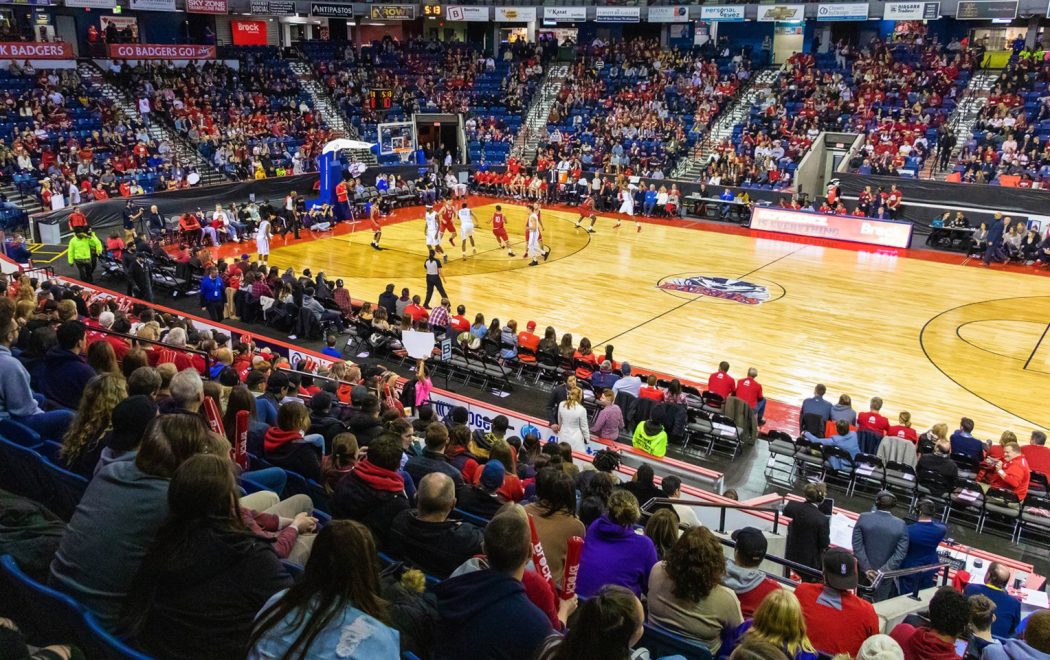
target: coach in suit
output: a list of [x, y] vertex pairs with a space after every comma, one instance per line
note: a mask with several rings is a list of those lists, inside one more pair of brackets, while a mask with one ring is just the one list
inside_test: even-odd
[[986, 266], [993, 260], [998, 262], [1003, 261], [1005, 257], [1003, 246], [1003, 238], [1007, 224], [1005, 218], [1000, 214], [996, 212], [993, 223], [989, 229], [986, 240], [987, 244], [983, 260]]
[[[852, 538], [853, 552], [857, 558], [860, 569], [867, 575], [869, 582], [873, 579], [877, 571], [887, 572], [899, 568], [908, 551], [909, 538], [906, 523], [892, 514], [892, 509], [896, 502], [895, 496], [887, 491], [882, 491], [876, 496], [875, 510], [860, 515], [854, 528]], [[874, 594], [874, 601], [883, 600], [893, 595], [893, 580], [887, 579], [881, 582]]]
[[[784, 515], [791, 518], [786, 540], [785, 559], [812, 568], [817, 572], [821, 571], [823, 554], [830, 544], [830, 518], [817, 508], [824, 501], [826, 492], [824, 483], [810, 483], [803, 488], [804, 502], [790, 501], [783, 510]], [[820, 576], [802, 575], [804, 582], [820, 582]]]

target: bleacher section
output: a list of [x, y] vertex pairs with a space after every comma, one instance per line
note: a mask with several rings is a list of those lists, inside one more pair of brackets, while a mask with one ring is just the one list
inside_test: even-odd
[[329, 138], [330, 132], [311, 107], [311, 96], [300, 88], [297, 77], [286, 61], [279, 57], [276, 47], [226, 47], [220, 57], [239, 60], [239, 70], [215, 61], [178, 70], [163, 63], [124, 69], [119, 76], [122, 85], [138, 92], [148, 79], [155, 89], [152, 100], [155, 114], [170, 117], [176, 131], [196, 145], [201, 154], [233, 178], [244, 179], [296, 173], [312, 169], [314, 158]]
[[669, 174], [680, 157], [691, 152], [722, 109], [730, 102], [750, 72], [749, 61], [735, 62], [727, 58], [712, 60], [701, 57], [698, 51], [678, 50], [655, 52], [651, 40], [637, 39], [607, 47], [582, 48], [554, 105], [547, 126], [547, 137], [541, 147], [555, 152], [554, 156], [578, 154], [585, 167], [608, 165], [626, 167], [638, 175]]
[[963, 145], [951, 179], [969, 183], [990, 183], [1027, 188], [1047, 188], [1050, 184], [1050, 96], [1047, 91], [1050, 80], [1050, 66], [1033, 58], [1020, 57], [1015, 54], [996, 82], [979, 114], [970, 137]]

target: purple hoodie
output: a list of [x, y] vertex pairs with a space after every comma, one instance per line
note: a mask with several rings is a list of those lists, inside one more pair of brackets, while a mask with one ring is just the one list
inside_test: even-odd
[[619, 525], [610, 520], [607, 515], [602, 515], [589, 526], [581, 558], [577, 583], [577, 592], [581, 599], [593, 597], [604, 585], [613, 584], [624, 586], [640, 597], [648, 590], [648, 575], [658, 559], [654, 545], [648, 537], [635, 533], [632, 527]]

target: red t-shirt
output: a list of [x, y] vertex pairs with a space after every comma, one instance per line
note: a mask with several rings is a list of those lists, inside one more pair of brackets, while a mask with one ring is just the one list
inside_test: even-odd
[[650, 399], [656, 401], [662, 401], [665, 399], [665, 395], [663, 391], [656, 387], [642, 386], [639, 393], [640, 398]]
[[458, 333], [468, 331], [470, 327], [470, 321], [460, 315], [455, 315], [450, 320], [450, 324], [454, 331]]
[[505, 225], [505, 217], [502, 212], [498, 212], [493, 214], [492, 221], [492, 226], [493, 230], [503, 229]]
[[736, 384], [734, 379], [726, 373], [720, 371], [712, 374], [709, 378], [707, 390], [726, 398], [734, 393]]
[[348, 193], [347, 186], [345, 182], [340, 182], [335, 188], [336, 198], [338, 202], [348, 202]]
[[745, 592], [737, 592], [737, 596], [740, 604], [742, 614], [745, 619], [751, 618], [762, 601], [768, 594], [781, 588], [778, 582], [770, 578], [764, 578], [760, 583], [750, 590]]
[[70, 227], [88, 227], [88, 221], [86, 215], [80, 212], [74, 212], [69, 215], [68, 219]]
[[414, 322], [426, 320], [429, 318], [429, 313], [423, 306], [413, 303], [406, 306], [405, 311], [407, 313], [411, 316]]
[[872, 604], [860, 598], [851, 592], [841, 593], [841, 610], [816, 602], [823, 589], [823, 585], [818, 583], [804, 583], [797, 586], [794, 593], [801, 605], [807, 627], [808, 635], [814, 647], [828, 654], [846, 653], [854, 657], [867, 638], [880, 632], [880, 624]]
[[1031, 471], [1041, 473], [1050, 477], [1050, 447], [1028, 444], [1021, 447], [1022, 453], [1028, 462]]
[[735, 392], [737, 397], [744, 401], [753, 408], [755, 408], [759, 399], [763, 398], [763, 393], [762, 386], [756, 381], [750, 378], [745, 378], [738, 383]]
[[918, 435], [915, 429], [901, 425], [895, 425], [888, 428], [886, 435], [894, 436], [905, 439], [917, 444], [918, 440]]
[[866, 430], [876, 432], [885, 435], [889, 434], [890, 425], [885, 417], [874, 411], [871, 411], [858, 414], [857, 422], [858, 430]]

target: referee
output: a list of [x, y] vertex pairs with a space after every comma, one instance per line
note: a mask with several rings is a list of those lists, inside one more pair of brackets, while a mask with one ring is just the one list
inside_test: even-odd
[[424, 266], [426, 274], [427, 291], [424, 303], [424, 307], [428, 309], [434, 291], [437, 290], [444, 299], [448, 297], [443, 286], [443, 281], [441, 273], [442, 265], [441, 261], [435, 257], [435, 250], [430, 250], [428, 259], [424, 262]]

